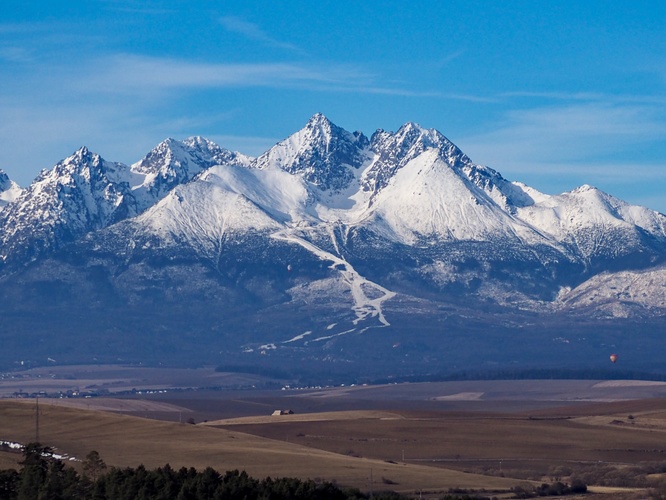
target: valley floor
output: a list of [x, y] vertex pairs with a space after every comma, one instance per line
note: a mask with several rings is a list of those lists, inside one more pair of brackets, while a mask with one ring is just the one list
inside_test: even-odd
[[[208, 370], [153, 372], [149, 369], [71, 367], [47, 374], [25, 373], [23, 378], [0, 380], [0, 440], [25, 443], [35, 440], [38, 410], [39, 440], [73, 457], [82, 457], [95, 448], [109, 465], [158, 467], [168, 462], [173, 467], [213, 467], [221, 471], [243, 468], [256, 477], [283, 476], [329, 480], [367, 490], [393, 490], [436, 497], [452, 488], [507, 494], [512, 486], [583, 480], [598, 497], [644, 498], [656, 491], [666, 492], [666, 384], [646, 381], [593, 381], [563, 380], [481, 381], [271, 390], [240, 389], [232, 384], [253, 382]], [[76, 386], [80, 392], [92, 385], [123, 389], [104, 397], [38, 398], [11, 398], [21, 382], [23, 393]], [[0, 469], [15, 464], [21, 455], [0, 452]], [[202, 390], [210, 380], [230, 382], [228, 390]], [[276, 409], [293, 414], [272, 415]], [[81, 378], [65, 378], [77, 372]]]

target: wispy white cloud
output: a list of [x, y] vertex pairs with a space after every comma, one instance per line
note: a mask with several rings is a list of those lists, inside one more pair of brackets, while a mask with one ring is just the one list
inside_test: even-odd
[[579, 102], [620, 105], [621, 104], [647, 104], [666, 105], [666, 97], [658, 95], [639, 95], [611, 94], [596, 92], [553, 92], [517, 91], [500, 93], [499, 98], [524, 98], [538, 100]]
[[666, 196], [663, 194], [655, 194], [651, 195], [647, 194], [640, 194], [633, 198], [632, 202], [635, 204], [653, 209], [663, 214], [666, 214]]
[[549, 92], [525, 91], [512, 91], [510, 92], [505, 92], [500, 94], [501, 97], [510, 98], [528, 98], [543, 99], [565, 101], [586, 101], [607, 100], [608, 96], [602, 93], [588, 92], [557, 92], [553, 91]]
[[[666, 210], [666, 196], [654, 193], [666, 192], [666, 166], [659, 155], [663, 153], [663, 138], [666, 134], [666, 106], [631, 103], [587, 102], [574, 103], [566, 102], [559, 106], [550, 106], [510, 111], [497, 124], [486, 124], [485, 132], [458, 138], [456, 142], [476, 163], [488, 164], [510, 179], [518, 180], [550, 193], [569, 190], [581, 184], [591, 184], [630, 202], [652, 207], [662, 211]], [[650, 154], [661, 147], [661, 153]]]
[[[435, 91], [410, 90], [407, 86], [401, 87], [376, 86], [372, 83], [368, 84], [361, 80], [356, 81], [338, 82], [311, 82], [308, 86], [308, 90], [331, 93], [363, 94], [402, 97], [435, 98], [439, 99], [447, 97], [443, 94]], [[463, 98], [448, 96], [448, 98], [457, 100]]]
[[453, 61], [457, 59], [462, 56], [466, 51], [461, 49], [449, 53], [444, 55], [432, 63], [432, 67], [436, 68], [441, 69], [449, 65]]
[[312, 91], [350, 93], [457, 100], [480, 103], [497, 102], [497, 99], [469, 94], [458, 94], [410, 88], [408, 84], [387, 85], [379, 74], [359, 65], [332, 63], [240, 63], [236, 64], [201, 62], [181, 59], [140, 56], [129, 54], [120, 54], [98, 60], [90, 75], [75, 82], [82, 90], [93, 89], [97, 92], [124, 93], [145, 93], [153, 95], [161, 91], [206, 88], [232, 88], [255, 87], [300, 89]]
[[479, 158], [494, 158], [493, 162], [513, 163], [517, 160], [547, 162], [576, 161], [591, 157], [602, 157], [638, 144], [656, 140], [666, 134], [666, 116], [663, 109], [652, 106], [585, 103], [571, 105], [542, 107], [508, 112], [502, 121], [486, 132], [466, 137], [460, 141], [470, 153]]
[[116, 12], [124, 12], [140, 14], [157, 15], [176, 13], [178, 10], [171, 8], [167, 8], [159, 0], [148, 1], [144, 0], [140, 2], [136, 2], [135, 0], [95, 0], [108, 10]]
[[160, 140], [166, 138], [173, 131], [157, 133], [155, 129], [163, 125], [143, 116], [140, 109], [134, 110], [127, 106], [119, 106], [113, 103], [86, 103], [78, 106], [67, 103], [54, 104], [46, 108], [39, 103], [10, 103], [3, 101], [0, 105], [0, 141], [13, 146], [3, 151], [1, 168], [12, 172], [13, 178], [23, 185], [27, 184], [40, 169], [48, 168], [80, 147], [85, 145], [112, 160], [130, 162], [135, 160]]
[[24, 47], [16, 46], [0, 46], [0, 59], [9, 62], [18, 63], [22, 63], [31, 62], [34, 58], [33, 52], [29, 49]]
[[212, 135], [207, 137], [222, 147], [233, 151], [237, 151], [249, 156], [258, 156], [265, 152], [282, 139], [282, 138], [252, 136], [230, 135]]
[[360, 85], [372, 79], [372, 75], [362, 69], [347, 65], [311, 65], [291, 63], [263, 63], [241, 64], [199, 62], [181, 59], [161, 58], [121, 54], [97, 62], [94, 73], [81, 80], [80, 87], [107, 92], [132, 92], [145, 90], [151, 92], [167, 89], [249, 87], [302, 87], [311, 84], [333, 84], [341, 86]]
[[33, 22], [29, 23], [0, 23], [0, 35], [21, 35], [47, 31], [49, 28], [49, 24], [42, 22]]
[[558, 178], [579, 179], [588, 184], [594, 184], [583, 179], [603, 178], [604, 183], [611, 184], [623, 184], [628, 182], [628, 173], [632, 174], [630, 182], [637, 182], [642, 183], [652, 180], [666, 181], [666, 163], [612, 161], [600, 162], [591, 161], [569, 162], [550, 162], [546, 161], [534, 162], [517, 160], [516, 162], [501, 166], [501, 174], [510, 176], [512, 180], [521, 180], [524, 175], [537, 175], [542, 178], [549, 178], [553, 180]]
[[302, 49], [291, 43], [279, 40], [271, 36], [262, 29], [256, 24], [235, 16], [224, 16], [218, 19], [220, 23], [227, 31], [239, 34], [249, 39], [263, 43], [267, 45], [292, 51], [303, 52]]
[[[0, 59], [15, 63], [35, 63], [35, 72], [42, 68], [46, 71], [53, 69], [59, 70], [57, 61], [72, 61], [99, 56], [99, 50], [109, 44], [109, 35], [100, 31], [89, 31], [81, 20], [75, 18], [67, 21], [59, 20], [5, 24], [0, 24]], [[3, 68], [0, 68], [1, 77]]]
[[330, 88], [327, 90], [365, 93], [379, 95], [407, 97], [429, 98], [447, 100], [472, 102], [475, 103], [493, 103], [498, 102], [498, 99], [491, 97], [487, 97], [470, 94], [461, 94], [424, 90], [410, 90], [407, 85], [403, 86], [389, 87], [357, 85], [359, 86], [350, 86], [346, 88]]

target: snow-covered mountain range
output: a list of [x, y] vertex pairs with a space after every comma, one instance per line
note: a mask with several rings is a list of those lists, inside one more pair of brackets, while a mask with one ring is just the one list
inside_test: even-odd
[[[377, 130], [371, 137], [343, 130], [318, 113], [300, 130], [255, 159], [226, 150], [201, 137], [164, 141], [133, 166], [110, 162], [83, 148], [40, 175], [23, 191], [0, 172], [0, 298], [20, 323], [20, 311], [38, 310], [44, 321], [63, 308], [93, 310], [90, 326], [105, 331], [105, 341], [137, 315], [149, 338], [165, 328], [163, 319], [180, 312], [191, 320], [184, 337], [202, 335], [201, 344], [225, 345], [225, 352], [274, 354], [338, 345], [369, 331], [408, 337], [407, 316], [437, 323], [454, 314], [490, 325], [501, 315], [511, 315], [511, 325], [526, 317], [547, 322], [566, 315], [592, 321], [623, 318], [659, 320], [666, 315], [666, 215], [627, 203], [587, 185], [555, 196], [503, 178], [493, 169], [476, 164], [440, 133], [409, 122], [395, 132]], [[427, 344], [439, 341], [431, 335]]]

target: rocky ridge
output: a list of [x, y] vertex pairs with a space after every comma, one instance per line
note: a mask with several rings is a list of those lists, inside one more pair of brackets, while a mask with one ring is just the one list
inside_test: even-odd
[[[378, 130], [369, 139], [360, 132], [348, 133], [318, 113], [300, 130], [255, 159], [229, 151], [199, 136], [181, 141], [166, 139], [132, 167], [107, 161], [83, 148], [41, 175], [0, 212], [0, 296], [7, 310], [38, 311], [46, 320], [62, 308], [95, 310], [91, 317], [108, 343], [108, 333], [129, 328], [122, 315], [136, 316], [149, 337], [166, 328], [163, 318], [172, 318], [186, 337], [207, 334], [192, 345], [225, 345], [219, 352], [310, 352], [356, 342], [359, 350], [364, 342], [359, 334], [382, 330], [389, 338], [411, 336], [408, 318], [416, 317], [435, 325], [452, 323], [452, 336], [489, 324], [501, 329], [533, 323], [535, 317], [553, 326], [565, 315], [592, 322], [610, 319], [658, 321], [666, 315], [661, 279], [666, 258], [666, 215], [631, 205], [588, 185], [560, 195], [547, 195], [521, 183], [509, 181], [492, 169], [476, 164], [440, 133], [409, 122], [394, 133]], [[421, 341], [431, 348], [447, 343], [446, 333], [430, 333]], [[180, 345], [175, 336], [164, 345]], [[239, 325], [255, 324], [249, 332]]]

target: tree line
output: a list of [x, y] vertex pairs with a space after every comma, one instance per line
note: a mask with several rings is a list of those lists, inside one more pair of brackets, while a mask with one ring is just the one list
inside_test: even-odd
[[209, 467], [201, 471], [185, 467], [175, 470], [169, 464], [149, 471], [142, 465], [135, 468], [108, 468], [96, 451], [91, 451], [82, 462], [82, 474], [53, 456], [53, 450], [38, 443], [30, 443], [24, 447], [20, 470], [10, 469], [0, 470], [0, 500], [211, 500], [221, 499], [230, 500], [345, 500], [349, 499], [358, 500], [372, 498], [380, 500], [399, 500], [408, 498], [394, 492], [377, 492], [366, 494], [357, 489], [343, 489], [330, 482], [318, 482], [293, 478], [267, 478], [260, 480], [251, 477], [244, 471], [233, 470], [222, 474]]

